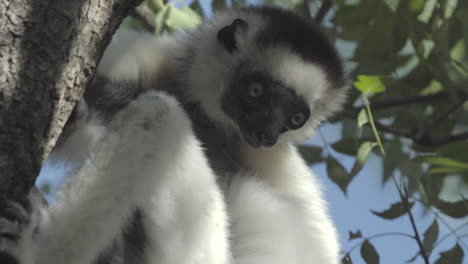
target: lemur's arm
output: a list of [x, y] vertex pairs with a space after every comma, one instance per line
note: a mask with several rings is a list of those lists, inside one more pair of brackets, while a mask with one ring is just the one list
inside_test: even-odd
[[[163, 169], [167, 167], [169, 157], [162, 155], [170, 146], [180, 144], [185, 132], [174, 130], [178, 120], [174, 113], [174, 100], [170, 98], [171, 106], [166, 96], [159, 96], [154, 91], [140, 96], [113, 119], [101, 141], [94, 147], [90, 156], [67, 184], [67, 188], [60, 196], [56, 205], [41, 210], [37, 228], [32, 228], [34, 219], [24, 220], [25, 229], [14, 228], [18, 224], [4, 218], [0, 219], [1, 226], [0, 233], [8, 233], [8, 226], [13, 232], [12, 236], [0, 237], [1, 249], [17, 256], [21, 264], [36, 263], [34, 264], [92, 263], [112, 242], [122, 231], [124, 226], [140, 201], [151, 194], [155, 185], [160, 184], [169, 173]], [[29, 217], [20, 205], [10, 204], [13, 209], [24, 218]], [[19, 243], [2, 243], [7, 239], [17, 235]]]

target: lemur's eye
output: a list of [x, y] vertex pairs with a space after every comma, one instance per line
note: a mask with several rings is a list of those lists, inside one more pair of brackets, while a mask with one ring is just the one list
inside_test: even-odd
[[253, 83], [251, 84], [250, 84], [247, 91], [249, 96], [253, 98], [256, 98], [262, 96], [264, 92], [264, 89], [262, 85], [258, 83]]
[[292, 127], [297, 129], [298, 128], [302, 126], [306, 121], [306, 114], [302, 112], [298, 112], [293, 115], [292, 115], [290, 119], [290, 123], [292, 126]]

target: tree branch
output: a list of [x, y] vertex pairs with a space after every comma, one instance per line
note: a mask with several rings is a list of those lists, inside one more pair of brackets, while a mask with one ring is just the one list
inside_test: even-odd
[[398, 107], [410, 104], [421, 104], [428, 103], [440, 100], [448, 97], [449, 96], [445, 93], [441, 92], [441, 93], [423, 96], [414, 96], [397, 98], [393, 98], [383, 101], [372, 101], [371, 105], [373, 110], [381, 110], [390, 108], [394, 107]]
[[140, 0], [105, 1], [93, 0], [60, 1], [45, 0], [0, 0], [0, 69], [0, 152], [0, 215], [6, 199], [21, 200], [33, 185], [42, 165], [56, 142], [68, 117], [76, 102], [81, 96], [84, 88], [92, 77], [99, 60], [112, 35], [128, 12], [141, 2]]
[[417, 228], [411, 209], [411, 206], [408, 200], [408, 194], [406, 186], [403, 186], [404, 194], [399, 193], [401, 194], [401, 199], [405, 207], [409, 217], [414, 234], [414, 238], [417, 242], [418, 246], [420, 250], [420, 253], [423, 259], [425, 264], [430, 264], [428, 254], [425, 249], [424, 247]]
[[462, 98], [457, 102], [448, 106], [445, 110], [442, 111], [435, 114], [434, 117], [427, 121], [426, 125], [424, 126], [427, 130], [435, 126], [441, 122], [445, 119], [451, 114], [457, 110], [461, 107], [462, 107], [465, 102], [468, 101], [468, 97], [466, 98]]
[[[387, 133], [398, 136], [407, 138], [411, 140], [415, 143], [427, 147], [438, 147], [447, 144], [468, 139], [468, 131], [451, 135], [447, 137], [438, 139], [432, 138], [429, 134], [425, 134], [421, 136], [418, 136], [415, 129], [410, 129], [396, 128], [386, 125], [385, 125], [374, 119], [374, 122], [377, 129], [382, 132]], [[353, 110], [344, 110], [342, 113], [342, 117], [350, 119], [355, 120], [358, 114]]]
[[334, 1], [332, 0], [323, 0], [322, 3], [322, 4], [314, 19], [314, 20], [317, 24], [321, 24], [322, 23], [324, 18], [328, 12], [329, 12], [332, 7], [334, 3]]
[[312, 19], [313, 17], [310, 9], [310, 5], [312, 1], [313, 0], [303, 0], [304, 13], [305, 13], [307, 18]]
[[[422, 104], [434, 102], [446, 99], [449, 99], [449, 95], [445, 92], [441, 92], [435, 94], [420, 96], [416, 96], [402, 97], [392, 98], [384, 100], [374, 100], [371, 102], [372, 110], [376, 111], [380, 110], [384, 110], [389, 108], [398, 107], [415, 104]], [[463, 99], [468, 100], [468, 94], [460, 90], [457, 95]], [[358, 113], [363, 106], [358, 107], [350, 108]]]

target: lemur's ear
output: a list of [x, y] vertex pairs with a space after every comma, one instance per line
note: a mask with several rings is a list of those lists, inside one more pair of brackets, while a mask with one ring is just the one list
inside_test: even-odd
[[232, 53], [238, 49], [235, 37], [235, 33], [239, 31], [246, 31], [248, 28], [248, 23], [241, 19], [237, 18], [235, 19], [234, 19], [231, 25], [226, 26], [220, 30], [219, 30], [217, 34], [217, 38], [224, 47], [228, 52]]

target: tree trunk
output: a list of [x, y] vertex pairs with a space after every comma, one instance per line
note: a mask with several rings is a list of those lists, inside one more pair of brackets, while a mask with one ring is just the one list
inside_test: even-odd
[[0, 0], [0, 216], [6, 199], [22, 200], [33, 185], [42, 165], [56, 142], [68, 117], [76, 102], [82, 95], [84, 88], [93, 76], [97, 65], [105, 48], [111, 40], [112, 35], [128, 12], [132, 10], [141, 0], [5, 0]]

